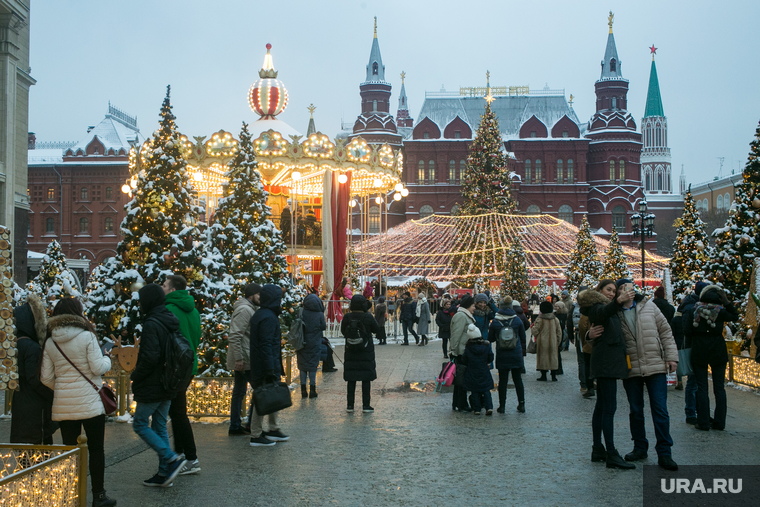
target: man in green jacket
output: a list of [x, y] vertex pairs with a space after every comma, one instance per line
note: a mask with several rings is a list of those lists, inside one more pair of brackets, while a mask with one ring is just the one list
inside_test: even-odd
[[[193, 375], [197, 374], [197, 352], [202, 332], [199, 312], [195, 307], [195, 300], [186, 289], [187, 283], [185, 277], [178, 275], [170, 275], [162, 285], [166, 298], [166, 308], [178, 318], [180, 332], [188, 341], [194, 353]], [[188, 386], [183, 386], [172, 401], [169, 411], [173, 429], [176, 454], [185, 454], [186, 464], [179, 473], [185, 475], [198, 473], [201, 469], [198, 462], [193, 432], [187, 413], [186, 391]]]

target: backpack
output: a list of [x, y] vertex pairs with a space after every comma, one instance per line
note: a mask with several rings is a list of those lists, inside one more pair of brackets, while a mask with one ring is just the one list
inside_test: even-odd
[[170, 331], [167, 326], [160, 321], [155, 319], [163, 328], [167, 330], [167, 337], [164, 350], [164, 368], [161, 374], [161, 383], [163, 388], [167, 391], [176, 393], [182, 390], [188, 386], [192, 376], [194, 358], [194, 354], [188, 341], [178, 330]]
[[516, 317], [511, 317], [503, 321], [502, 320], [503, 326], [499, 333], [497, 341], [498, 348], [502, 350], [512, 350], [516, 348], [518, 337], [511, 326], [512, 320]]
[[357, 350], [368, 346], [368, 341], [363, 340], [366, 333], [366, 329], [362, 321], [358, 319], [351, 319], [347, 327], [345, 335], [346, 341], [346, 348], [353, 350]]
[[289, 328], [288, 335], [288, 342], [296, 352], [300, 350], [304, 347], [304, 324], [302, 318], [303, 308], [299, 308], [294, 319]]

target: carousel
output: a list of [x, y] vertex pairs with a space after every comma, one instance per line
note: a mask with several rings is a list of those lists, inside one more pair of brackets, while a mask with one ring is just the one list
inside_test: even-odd
[[[331, 300], [339, 300], [341, 283], [351, 247], [347, 233], [351, 218], [349, 208], [371, 200], [380, 203], [400, 199], [409, 193], [401, 182], [403, 156], [400, 150], [391, 148], [388, 144], [370, 144], [359, 136], [333, 139], [317, 130], [305, 136], [277, 117], [287, 108], [288, 93], [273, 65], [271, 45], [267, 43], [265, 59], [257, 81], [249, 88], [248, 101], [251, 110], [260, 117], [249, 126], [253, 141], [262, 182], [269, 193], [268, 204], [272, 211], [272, 221], [279, 227], [290, 247], [287, 258], [293, 280], [308, 284], [324, 294], [335, 295]], [[227, 164], [234, 158], [239, 149], [239, 143], [231, 133], [221, 130], [208, 137], [183, 137], [184, 153], [197, 197], [196, 204], [206, 211], [203, 219], [211, 222], [217, 201], [223, 194]], [[137, 186], [137, 177], [149, 148], [144, 144], [130, 162], [131, 178], [122, 187], [122, 192], [129, 193]], [[340, 305], [330, 305], [329, 317], [340, 320]], [[366, 215], [367, 206], [360, 206]], [[314, 107], [308, 108], [313, 116]]]

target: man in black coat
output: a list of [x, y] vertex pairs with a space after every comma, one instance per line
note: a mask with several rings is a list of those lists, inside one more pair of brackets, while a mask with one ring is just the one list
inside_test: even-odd
[[419, 337], [413, 328], [416, 318], [416, 307], [417, 303], [411, 298], [411, 294], [408, 292], [403, 293], [403, 299], [399, 306], [399, 321], [401, 322], [404, 339], [403, 345], [409, 345], [408, 338], [409, 331], [414, 336], [416, 344], [419, 344]]
[[[703, 288], [709, 285], [707, 282], [701, 281], [695, 284], [693, 291], [685, 297], [677, 309], [671, 321], [671, 326], [677, 347], [680, 350], [684, 348], [684, 328], [683, 315], [693, 309], [694, 305], [699, 302], [700, 295]], [[692, 375], [687, 378], [685, 389], [685, 410], [686, 422], [693, 425], [697, 424], [696, 400], [697, 388], [696, 376]], [[680, 374], [677, 378], [678, 382], [676, 389], [683, 388]]]
[[[252, 317], [250, 321], [250, 366], [251, 384], [254, 389], [268, 382], [279, 382], [283, 374], [281, 347], [282, 337], [279, 316], [282, 311], [281, 301], [283, 293], [281, 287], [271, 284], [265, 284], [262, 289], [260, 295], [260, 308]], [[263, 431], [263, 416], [258, 415], [254, 406], [252, 414], [250, 446], [272, 446], [278, 441], [286, 441], [290, 438], [281, 432], [278, 425], [276, 412], [268, 415], [269, 431]]]
[[[351, 300], [350, 307], [350, 312], [345, 315], [341, 323], [341, 334], [347, 338], [346, 342], [344, 360], [344, 379], [347, 383], [347, 412], [353, 412], [354, 408], [356, 382], [362, 381], [362, 399], [363, 405], [362, 412], [371, 413], [375, 410], [370, 406], [370, 399], [371, 381], [377, 378], [374, 348], [372, 334], [377, 335], [379, 327], [374, 317], [368, 311], [369, 305], [364, 295], [354, 295]], [[361, 344], [351, 345], [347, 342], [351, 338], [361, 338]]]
[[165, 296], [162, 287], [157, 284], [147, 284], [139, 290], [140, 310], [143, 317], [138, 356], [134, 370], [131, 375], [133, 396], [136, 403], [136, 407], [133, 419], [133, 429], [159, 456], [159, 472], [142, 483], [146, 486], [157, 487], [170, 487], [174, 479], [186, 463], [184, 458], [173, 451], [170, 444], [166, 427], [168, 412], [175, 393], [164, 389], [162, 381], [162, 374], [165, 370], [166, 354], [166, 345], [171, 333], [179, 330], [179, 320], [165, 307]]

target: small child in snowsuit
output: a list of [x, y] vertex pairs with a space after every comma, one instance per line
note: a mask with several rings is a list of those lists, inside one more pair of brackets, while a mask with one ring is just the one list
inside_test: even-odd
[[488, 341], [480, 337], [472, 338], [467, 342], [462, 362], [466, 365], [464, 377], [464, 388], [471, 393], [469, 400], [473, 413], [477, 416], [481, 415], [482, 408], [486, 408], [486, 415], [490, 416], [493, 412], [493, 405], [490, 391], [494, 388], [494, 382], [488, 365], [494, 361], [494, 355]]

